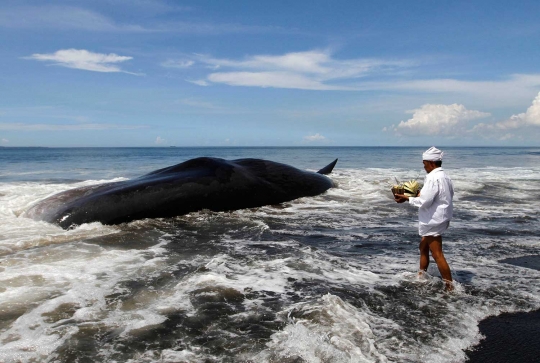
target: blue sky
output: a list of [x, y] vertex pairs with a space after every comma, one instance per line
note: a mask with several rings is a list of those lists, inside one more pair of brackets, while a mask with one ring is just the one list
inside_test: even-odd
[[469, 145], [540, 146], [540, 1], [219, 1], [141, 0], [45, 1], [3, 0], [0, 7], [0, 146], [276, 146]]

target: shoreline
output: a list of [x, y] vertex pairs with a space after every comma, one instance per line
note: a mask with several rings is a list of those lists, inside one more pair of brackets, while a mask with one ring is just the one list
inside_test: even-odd
[[[486, 337], [480, 343], [466, 350], [467, 362], [472, 363], [481, 363], [485, 362], [496, 363], [519, 362], [519, 363], [538, 362], [540, 355], [540, 309], [528, 312], [504, 313], [497, 316], [492, 316], [480, 321], [479, 326], [480, 333]], [[540, 271], [540, 255], [530, 255], [505, 259], [498, 261], [501, 263], [506, 263], [521, 267]]]
[[510, 362], [529, 363], [538, 362], [540, 355], [540, 309], [530, 312], [508, 313], [504, 313], [497, 316], [492, 316], [482, 320], [479, 324], [480, 333], [486, 337], [479, 344], [465, 351], [469, 363], [506, 363]]

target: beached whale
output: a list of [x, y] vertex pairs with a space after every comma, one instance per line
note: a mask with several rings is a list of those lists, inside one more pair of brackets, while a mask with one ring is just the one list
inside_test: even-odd
[[227, 160], [217, 158], [201, 157], [169, 167], [157, 170], [132, 180], [89, 186], [68, 190], [44, 199], [31, 207], [25, 212], [24, 216], [56, 224], [65, 229], [86, 223], [99, 222], [106, 224], [118, 224], [146, 218], [159, 218], [172, 217], [206, 209], [213, 211], [227, 211], [278, 204], [307, 196], [314, 196], [322, 193], [334, 186], [333, 181], [324, 175], [331, 173], [336, 163], [337, 159], [316, 173], [301, 170], [285, 164], [259, 159], [249, 159]]

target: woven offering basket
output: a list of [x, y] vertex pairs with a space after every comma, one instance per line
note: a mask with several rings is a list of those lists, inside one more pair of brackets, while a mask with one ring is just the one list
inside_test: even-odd
[[403, 183], [398, 182], [398, 184], [393, 185], [391, 190], [394, 195], [399, 194], [404, 195], [410, 197], [416, 197], [422, 187], [422, 185], [415, 180], [413, 179], [414, 180], [410, 180]]

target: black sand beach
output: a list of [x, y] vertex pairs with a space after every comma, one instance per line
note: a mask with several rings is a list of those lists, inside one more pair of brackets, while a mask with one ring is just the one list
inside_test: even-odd
[[[478, 345], [466, 352], [469, 359], [468, 362], [475, 363], [481, 363], [485, 362], [496, 363], [518, 362], [523, 363], [531, 363], [540, 361], [540, 310], [520, 313], [507, 313], [496, 316], [490, 317], [480, 322], [479, 327], [480, 331], [486, 338]], [[539, 270], [540, 270], [540, 256], [536, 255], [505, 259], [498, 262]]]
[[540, 255], [531, 255], [527, 256], [523, 256], [514, 258], [509, 258], [502, 260], [498, 262], [511, 264], [513, 265], [532, 269], [539, 270], [540, 272]]
[[527, 363], [540, 362], [540, 310], [526, 313], [503, 314], [485, 319], [479, 325], [480, 331], [486, 338], [477, 346], [466, 352], [469, 359], [468, 362], [475, 363], [507, 363], [512, 362]]

